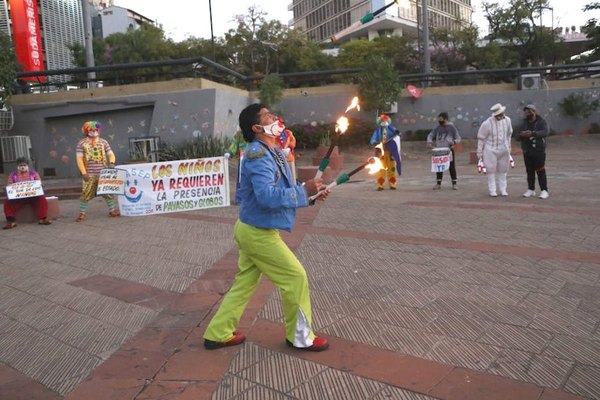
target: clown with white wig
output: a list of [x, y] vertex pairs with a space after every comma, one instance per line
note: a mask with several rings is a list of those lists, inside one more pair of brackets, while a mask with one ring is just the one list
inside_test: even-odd
[[492, 116], [483, 122], [480, 127], [477, 136], [478, 141], [477, 156], [487, 171], [489, 196], [497, 198], [498, 194], [497, 186], [501, 196], [508, 196], [507, 187], [507, 175], [510, 165], [511, 137], [513, 130], [510, 118], [505, 115], [506, 107], [498, 103], [491, 107]]
[[506, 107], [498, 103], [489, 108], [493, 115], [482, 123], [477, 134], [477, 156], [479, 160], [485, 167], [487, 171], [488, 183], [488, 189], [491, 197], [498, 197], [498, 192], [496, 189], [496, 177], [498, 180], [498, 187], [501, 196], [508, 196], [506, 178], [510, 164], [510, 139], [512, 135], [512, 123], [505, 113]]
[[[102, 126], [99, 121], [86, 121], [82, 127], [82, 132], [85, 137], [79, 141], [76, 147], [76, 155], [77, 165], [83, 179], [82, 186], [82, 193], [80, 197], [80, 210], [79, 215], [76, 221], [80, 222], [85, 220], [89, 200], [93, 199], [96, 195], [99, 179], [100, 171], [105, 168], [114, 168], [116, 159], [108, 141], [99, 137]], [[109, 217], [119, 217], [120, 213], [115, 205], [114, 197], [111, 195], [103, 195], [109, 210]]]

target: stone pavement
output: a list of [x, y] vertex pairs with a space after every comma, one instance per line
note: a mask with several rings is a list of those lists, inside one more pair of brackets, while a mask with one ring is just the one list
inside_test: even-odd
[[[600, 398], [600, 165], [598, 159], [600, 135], [581, 137], [551, 137], [547, 160], [551, 197], [547, 200], [521, 198], [526, 188], [522, 159], [516, 155], [516, 168], [509, 173], [509, 198], [488, 198], [485, 179], [468, 162], [468, 152], [458, 154], [459, 191], [452, 191], [446, 176], [442, 191], [431, 191], [434, 180], [423, 144], [406, 143], [400, 190], [376, 192], [373, 178], [361, 173], [351, 182], [337, 188], [322, 205], [301, 210], [295, 232], [283, 235], [306, 268], [310, 280], [315, 330], [331, 339], [331, 349], [321, 353], [303, 353], [285, 347], [278, 291], [265, 279], [251, 301], [240, 327], [248, 336], [248, 342], [238, 347], [207, 352], [202, 346], [201, 333], [235, 275], [237, 254], [231, 232], [238, 211], [236, 207], [136, 218], [108, 218], [103, 200], [92, 201], [87, 222], [75, 223], [77, 200], [61, 200], [61, 217], [52, 225], [20, 224], [16, 230], [0, 231], [0, 400], [249, 399], [501, 399], [546, 400]], [[363, 161], [366, 152], [345, 153], [346, 171]]]

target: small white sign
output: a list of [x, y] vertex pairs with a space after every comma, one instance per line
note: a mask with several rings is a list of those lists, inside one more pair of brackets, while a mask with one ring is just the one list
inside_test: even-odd
[[41, 180], [35, 180], [33, 181], [24, 181], [11, 184], [6, 187], [7, 197], [10, 200], [33, 197], [42, 196], [44, 193], [42, 186]]
[[126, 170], [118, 169], [115, 168], [111, 169], [102, 169], [99, 175], [99, 178], [97, 191], [97, 195], [124, 195], [125, 191], [125, 184], [127, 172]]

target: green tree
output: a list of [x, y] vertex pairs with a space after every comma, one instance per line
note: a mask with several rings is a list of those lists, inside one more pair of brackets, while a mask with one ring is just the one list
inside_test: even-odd
[[564, 47], [557, 33], [548, 28], [539, 25], [540, 16], [544, 9], [550, 8], [548, 0], [510, 0], [504, 8], [498, 4], [485, 1], [482, 4], [485, 16], [490, 28], [490, 32], [487, 38], [490, 42], [495, 42], [518, 56], [518, 62], [520, 66], [541, 65], [555, 63], [565, 56]]
[[14, 91], [14, 86], [17, 73], [20, 67], [17, 61], [13, 44], [9, 37], [5, 33], [0, 31], [0, 110], [10, 104], [10, 98]]
[[[594, 61], [600, 59], [600, 21], [596, 18], [590, 18], [587, 22], [582, 31], [586, 34], [589, 41], [586, 47], [592, 52], [582, 61]], [[584, 12], [595, 10], [600, 10], [600, 2], [593, 2], [586, 5], [583, 9]]]
[[357, 68], [363, 65], [371, 55], [381, 55], [379, 50], [377, 48], [377, 43], [374, 41], [370, 41], [366, 39], [361, 39], [348, 42], [345, 43], [340, 46], [340, 52], [338, 56], [337, 64], [339, 68]]
[[390, 108], [391, 105], [398, 100], [402, 87], [397, 73], [391, 60], [379, 55], [374, 55], [367, 58], [365, 62], [362, 66], [362, 70], [358, 77], [359, 83], [359, 94], [364, 110], [381, 112]]
[[283, 96], [284, 82], [278, 74], [267, 74], [263, 80], [262, 83], [259, 96], [260, 102], [270, 108], [274, 106], [279, 103]]

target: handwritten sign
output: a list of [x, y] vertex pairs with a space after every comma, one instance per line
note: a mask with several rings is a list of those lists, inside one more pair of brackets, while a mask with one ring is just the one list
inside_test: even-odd
[[102, 169], [99, 175], [99, 179], [97, 191], [97, 195], [124, 195], [125, 191], [125, 183], [126, 179], [127, 171], [123, 169], [118, 169]]
[[118, 197], [121, 214], [125, 216], [138, 216], [197, 210], [218, 207], [226, 207], [230, 205], [229, 181], [228, 162], [222, 157], [209, 158], [129, 165], [122, 165], [117, 168], [126, 170], [125, 189], [124, 195]]
[[452, 161], [452, 155], [449, 148], [443, 147], [439, 147], [432, 149], [432, 153], [431, 172], [437, 173], [438, 172], [442, 172], [448, 170], [450, 166], [450, 162]]
[[41, 196], [44, 194], [41, 181], [39, 180], [32, 181], [24, 181], [11, 184], [6, 187], [7, 197], [10, 200]]

